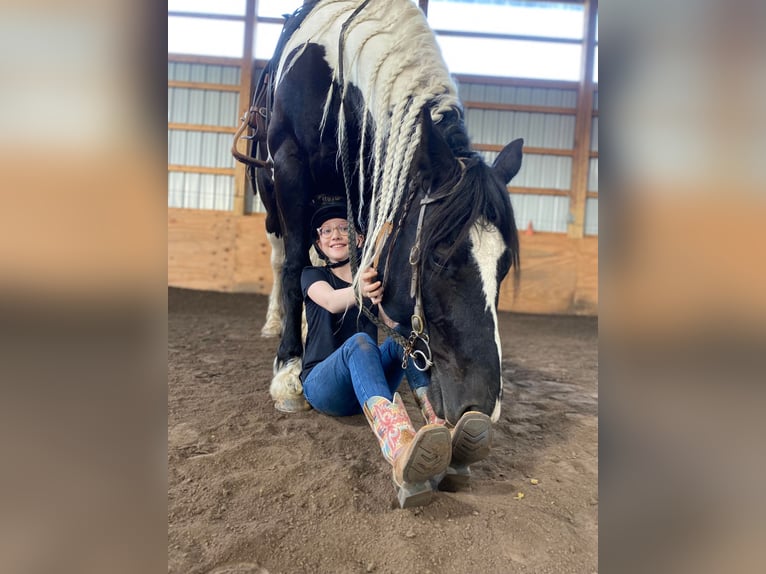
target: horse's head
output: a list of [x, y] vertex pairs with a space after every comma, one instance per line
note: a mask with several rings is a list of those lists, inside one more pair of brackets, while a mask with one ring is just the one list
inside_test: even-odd
[[[422, 141], [413, 165], [414, 196], [408, 207], [402, 207], [397, 220], [401, 226], [391, 237], [386, 247], [388, 260], [384, 270], [385, 288], [383, 306], [387, 314], [404, 325], [410, 325], [418, 291], [422, 301], [422, 311], [433, 357], [429, 397], [439, 415], [454, 424], [465, 411], [475, 410], [491, 415], [494, 421], [499, 417], [502, 394], [500, 341], [497, 324], [497, 304], [500, 285], [512, 266], [518, 270], [518, 236], [506, 184], [520, 169], [523, 140], [516, 140], [508, 145], [490, 168], [476, 153], [470, 152], [464, 130], [431, 123], [430, 116], [425, 112], [422, 127]], [[456, 141], [463, 137], [463, 149], [455, 154]], [[411, 251], [416, 243], [421, 248], [419, 257]], [[411, 297], [413, 273], [416, 295]]]

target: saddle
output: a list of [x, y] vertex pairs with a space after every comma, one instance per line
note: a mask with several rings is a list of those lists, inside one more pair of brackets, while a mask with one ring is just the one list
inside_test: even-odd
[[261, 129], [263, 134], [268, 126], [268, 121], [273, 107], [274, 93], [274, 76], [286, 44], [293, 35], [300, 27], [305, 19], [319, 0], [308, 0], [291, 14], [283, 14], [285, 21], [272, 57], [262, 71], [256, 86], [251, 112], [255, 109], [256, 113], [251, 115], [249, 121], [250, 127], [256, 130]]

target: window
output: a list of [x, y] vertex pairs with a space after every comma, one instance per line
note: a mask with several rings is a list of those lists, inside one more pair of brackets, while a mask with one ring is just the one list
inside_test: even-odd
[[303, 4], [302, 0], [259, 0], [257, 10], [258, 17], [263, 17], [280, 18], [287, 14], [291, 14], [299, 7]]
[[238, 15], [244, 17], [245, 14], [246, 0], [168, 0], [168, 12], [184, 12], [205, 14]]
[[582, 4], [548, 2], [526, 2], [519, 0], [430, 0], [428, 7], [428, 22], [435, 31], [450, 72], [572, 81], [578, 80], [580, 75], [584, 19], [584, 8]]
[[256, 24], [254, 55], [256, 59], [268, 60], [272, 58], [277, 43], [283, 27], [282, 24], [261, 23]]
[[[428, 21], [434, 30], [450, 71], [454, 73], [575, 81], [579, 79], [581, 61], [584, 20], [584, 6], [580, 3], [513, 0], [428, 0]], [[247, 0], [168, 0], [168, 52], [240, 58], [244, 52], [244, 18]], [[259, 0], [257, 4], [254, 55], [257, 59], [271, 59], [283, 25], [274, 21], [302, 6], [302, 0]], [[598, 46], [593, 79], [598, 82]]]
[[593, 70], [593, 76], [592, 80], [594, 83], [598, 83], [598, 63], [599, 49], [597, 44], [595, 47], [594, 55]]
[[168, 53], [175, 53], [192, 54], [241, 58], [243, 54], [244, 36], [244, 21], [221, 20], [202, 18], [168, 16]]
[[445, 60], [451, 73], [455, 73], [575, 81], [579, 79], [582, 46], [578, 44], [545, 43], [532, 41], [452, 36], [437, 36]]
[[428, 6], [428, 23], [436, 30], [450, 30], [467, 31], [581, 40], [583, 34], [584, 12], [582, 5], [544, 2], [527, 2], [510, 0], [503, 2], [460, 0], [430, 0]]
[[[272, 57], [277, 43], [283, 27], [282, 23], [262, 22], [256, 22], [254, 54], [255, 58], [267, 60]], [[281, 18], [286, 14], [292, 14], [296, 9], [302, 5], [302, 0], [259, 0], [257, 7], [257, 18]]]

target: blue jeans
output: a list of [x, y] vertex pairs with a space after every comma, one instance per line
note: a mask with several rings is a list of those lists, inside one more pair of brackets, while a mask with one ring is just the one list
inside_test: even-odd
[[403, 348], [391, 338], [387, 338], [380, 346], [366, 333], [357, 333], [349, 338], [335, 351], [311, 370], [303, 383], [303, 394], [311, 406], [318, 411], [331, 416], [347, 416], [361, 413], [363, 404], [371, 397], [379, 395], [391, 401], [406, 372], [411, 388], [429, 385], [429, 378], [412, 366], [412, 361], [408, 361], [407, 370], [401, 368]]

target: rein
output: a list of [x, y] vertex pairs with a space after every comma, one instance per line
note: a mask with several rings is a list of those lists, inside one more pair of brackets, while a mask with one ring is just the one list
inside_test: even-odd
[[[429, 337], [425, 330], [425, 322], [423, 313], [421, 292], [419, 288], [418, 273], [418, 259], [413, 259], [413, 253], [420, 253], [419, 241], [422, 222], [426, 205], [441, 198], [426, 201], [427, 197], [421, 203], [421, 209], [416, 239], [410, 254], [410, 263], [412, 267], [413, 280], [411, 284], [411, 295], [416, 301], [411, 321], [412, 330], [407, 338], [383, 322], [368, 309], [364, 305], [360, 305], [361, 310], [369, 320], [393, 339], [403, 348], [402, 369], [406, 368], [408, 359], [411, 358], [416, 369], [422, 372], [427, 371], [433, 364]], [[358, 268], [357, 254], [352, 253], [350, 258], [352, 274], [356, 275]], [[382, 235], [378, 237], [377, 243], [381, 242], [381, 237], [386, 236], [390, 233], [390, 227], [386, 226], [382, 231]], [[393, 240], [395, 240], [401, 226], [397, 226]], [[407, 201], [403, 221], [411, 201]], [[416, 344], [424, 349], [416, 348]], [[386, 267], [389, 261], [386, 257]], [[350, 214], [349, 221], [353, 218]]]

